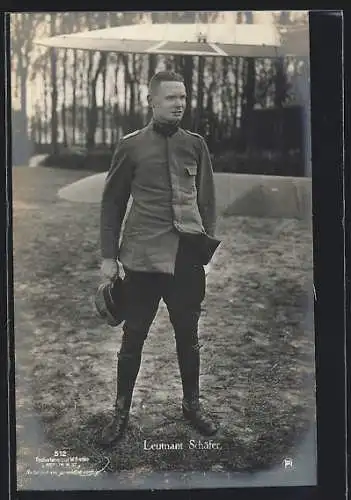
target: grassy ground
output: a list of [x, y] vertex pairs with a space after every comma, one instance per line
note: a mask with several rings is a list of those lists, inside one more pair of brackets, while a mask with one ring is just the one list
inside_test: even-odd
[[[30, 169], [14, 168], [14, 258], [15, 294], [19, 314], [15, 319], [17, 356], [21, 363], [17, 385], [17, 411], [21, 414], [30, 407], [43, 426], [45, 438], [55, 447], [69, 449], [71, 453], [90, 456], [98, 463], [103, 455], [110, 460], [109, 471], [126, 470], [133, 472], [160, 470], [255, 470], [281, 463], [284, 457], [290, 456], [314, 417], [314, 393], [313, 334], [306, 316], [309, 302], [312, 262], [310, 227], [303, 221], [241, 217], [220, 218], [218, 232], [223, 242], [208, 278], [208, 288], [200, 326], [200, 336], [202, 347], [201, 381], [203, 404], [209, 409], [214, 408], [222, 429], [214, 439], [221, 444], [221, 451], [192, 450], [153, 452], [142, 451], [143, 440], [187, 443], [189, 439], [201, 439], [183, 422], [180, 410], [181, 388], [175, 356], [174, 337], [163, 305], [160, 309], [145, 346], [142, 367], [137, 381], [129, 430], [124, 441], [107, 452], [99, 447], [98, 438], [102, 427], [109, 419], [115, 395], [115, 363], [121, 339], [121, 329], [104, 326], [94, 315], [91, 298], [99, 281], [99, 206], [91, 204], [76, 204], [56, 199], [55, 194], [58, 188], [87, 174], [44, 168]], [[19, 465], [23, 465], [32, 452], [24, 431], [19, 433]], [[23, 427], [19, 414], [18, 427]]]

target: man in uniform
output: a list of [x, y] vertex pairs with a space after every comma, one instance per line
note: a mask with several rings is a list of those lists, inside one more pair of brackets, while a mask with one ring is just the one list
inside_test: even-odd
[[[124, 290], [126, 306], [122, 341], [117, 364], [117, 393], [114, 417], [103, 433], [103, 443], [110, 444], [122, 437], [127, 426], [133, 391], [140, 365], [143, 345], [162, 298], [166, 304], [175, 334], [177, 355], [183, 390], [182, 411], [187, 421], [203, 435], [213, 435], [217, 430], [216, 426], [199, 405], [199, 372], [200, 362], [198, 336], [198, 323], [205, 292], [205, 273], [196, 238], [203, 242], [214, 237], [215, 225], [215, 192], [212, 167], [208, 149], [202, 137], [179, 127], [186, 105], [186, 91], [182, 76], [166, 71], [155, 74], [150, 82], [148, 99], [153, 116], [148, 126], [122, 138], [115, 151], [104, 189], [101, 207], [101, 229], [102, 275], [110, 280], [124, 272]], [[120, 244], [120, 234], [130, 195], [132, 195], [132, 203], [125, 225]]]

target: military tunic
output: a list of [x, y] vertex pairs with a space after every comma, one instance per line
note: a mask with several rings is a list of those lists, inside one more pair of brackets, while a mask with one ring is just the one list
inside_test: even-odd
[[[215, 191], [212, 166], [209, 153], [205, 141], [201, 136], [179, 128], [172, 136], [166, 137], [155, 131], [152, 120], [146, 127], [122, 138], [115, 150], [104, 188], [101, 207], [101, 252], [103, 258], [119, 259], [126, 268], [134, 271], [157, 272], [174, 274], [176, 257], [181, 233], [205, 233], [214, 236], [215, 226]], [[132, 198], [132, 204], [126, 219], [122, 237], [121, 230], [130, 194]]]

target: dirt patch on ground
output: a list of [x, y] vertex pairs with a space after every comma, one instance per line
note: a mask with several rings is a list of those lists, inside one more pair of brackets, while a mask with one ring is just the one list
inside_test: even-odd
[[[81, 173], [45, 169], [14, 170], [14, 263], [15, 295], [21, 307], [22, 326], [16, 323], [16, 347], [25, 366], [27, 381], [31, 388], [31, 403], [43, 426], [48, 441], [55, 447], [69, 449], [71, 453], [89, 455], [98, 463], [104, 455], [110, 459], [109, 470], [150, 471], [155, 470], [254, 470], [275, 465], [291, 454], [314, 418], [314, 347], [311, 320], [308, 315], [310, 297], [312, 264], [312, 238], [309, 225], [303, 221], [241, 217], [228, 217], [219, 219], [218, 236], [224, 239], [208, 277], [208, 287], [200, 326], [202, 399], [205, 407], [214, 412], [221, 424], [221, 430], [214, 439], [221, 444], [221, 451], [188, 450], [187, 442], [202, 439], [183, 422], [180, 410], [181, 386], [175, 355], [174, 337], [164, 305], [160, 309], [145, 346], [142, 367], [137, 380], [129, 430], [124, 441], [107, 452], [99, 446], [99, 434], [110, 416], [115, 396], [116, 356], [121, 340], [121, 329], [104, 326], [94, 315], [91, 298], [99, 281], [99, 206], [73, 203], [56, 198], [58, 188], [79, 178]], [[144, 439], [154, 442], [184, 442], [184, 451], [144, 452]], [[17, 385], [17, 404], [22, 413], [27, 405], [19, 378]], [[18, 444], [19, 448], [28, 448], [23, 432]], [[25, 330], [27, 338], [25, 344], [20, 338]]]

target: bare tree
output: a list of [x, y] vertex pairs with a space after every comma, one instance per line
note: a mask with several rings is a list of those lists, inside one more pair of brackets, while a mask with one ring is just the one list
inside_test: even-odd
[[99, 54], [99, 61], [97, 69], [90, 82], [90, 89], [91, 91], [88, 122], [87, 139], [87, 148], [92, 149], [95, 145], [95, 137], [98, 121], [98, 113], [96, 97], [96, 87], [99, 76], [103, 70], [106, 66], [106, 53], [103, 52]]
[[45, 13], [12, 13], [10, 20], [11, 40], [10, 44], [12, 67], [14, 79], [14, 85], [20, 97], [20, 106], [19, 137], [23, 140], [25, 137], [25, 142], [26, 156], [29, 156], [28, 141], [28, 121], [27, 98], [27, 86], [30, 74], [31, 57], [33, 49], [33, 42], [36, 35], [37, 29], [45, 20]]
[[[51, 49], [50, 53], [51, 71], [51, 102], [52, 100], [51, 109], [51, 140], [52, 150], [53, 154], [57, 154], [58, 150], [58, 125], [57, 104], [57, 100], [58, 96], [57, 91], [57, 56], [56, 49]], [[56, 13], [51, 13], [50, 24], [50, 35], [55, 37], [56, 33]]]

